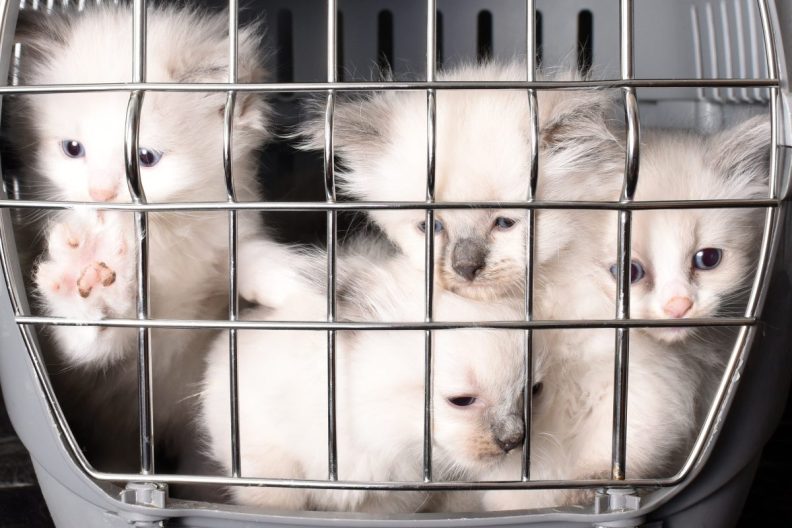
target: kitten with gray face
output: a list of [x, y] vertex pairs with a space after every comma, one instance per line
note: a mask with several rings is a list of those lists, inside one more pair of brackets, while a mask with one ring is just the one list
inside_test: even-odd
[[[439, 90], [437, 94], [436, 201], [525, 201], [529, 186], [531, 137], [529, 101], [524, 90]], [[426, 94], [416, 91], [388, 91], [336, 103], [334, 132], [335, 150], [344, 168], [337, 173], [340, 189], [354, 198], [369, 201], [424, 201], [426, 194]], [[540, 147], [539, 199], [603, 199], [618, 190], [619, 182], [609, 176], [622, 170], [623, 151], [605, 124], [611, 100], [606, 91], [540, 91], [538, 95]], [[436, 243], [436, 282], [443, 288], [473, 299], [492, 299], [522, 295], [524, 284], [526, 212], [518, 209], [469, 209], [436, 211], [433, 229]], [[370, 211], [370, 216], [417, 268], [424, 268], [425, 216], [423, 211]], [[572, 213], [547, 210], [538, 213], [536, 259], [541, 265], [591, 228]], [[517, 62], [468, 66], [440, 73], [439, 80], [525, 80], [525, 67]], [[324, 120], [321, 115], [308, 121], [301, 130], [305, 148], [320, 149], [324, 146]], [[579, 78], [578, 74], [566, 73], [551, 77], [559, 79]]]
[[[764, 210], [755, 208], [692, 209], [642, 210], [633, 212], [630, 316], [637, 319], [683, 319], [741, 315], [745, 307], [745, 295], [754, 274]], [[636, 201], [764, 198], [768, 196], [770, 120], [760, 115], [710, 137], [686, 133], [648, 130], [644, 133]], [[602, 228], [596, 237], [587, 240], [558, 262], [546, 279], [544, 295], [536, 294], [549, 318], [611, 317], [614, 312], [617, 221], [615, 213], [587, 213], [596, 217]], [[684, 340], [696, 331], [691, 328], [656, 328], [643, 330], [655, 338], [669, 343]], [[559, 302], [552, 295], [560, 290], [570, 290], [568, 296], [579, 300], [575, 303]], [[580, 280], [568, 281], [569, 273], [575, 273]]]
[[[416, 331], [338, 331], [336, 351], [338, 468], [339, 479], [358, 481], [420, 481], [422, 477], [421, 455], [423, 436], [424, 376], [424, 334]], [[247, 477], [327, 479], [327, 338], [324, 332], [270, 331], [239, 331], [239, 388], [242, 472]], [[436, 480], [475, 480], [521, 446], [524, 432], [522, 417], [523, 364], [522, 331], [469, 329], [434, 332], [433, 459]], [[423, 274], [407, 263], [405, 255], [376, 259], [368, 249], [361, 255], [345, 253], [339, 256], [339, 320], [404, 322], [420, 320], [423, 313]], [[238, 503], [276, 509], [299, 510], [309, 509], [387, 513], [463, 508], [470, 512], [479, 509], [474, 495], [452, 507], [446, 493], [392, 492], [237, 487], [231, 492]], [[228, 469], [230, 463], [228, 338], [220, 335], [211, 347], [201, 399], [201, 421], [207, 430], [209, 455]], [[271, 300], [269, 287], [258, 294], [269, 306], [254, 308], [247, 318], [279, 321], [320, 319], [326, 315], [325, 288], [310, 270], [292, 298]], [[520, 316], [512, 306], [468, 299], [446, 291], [437, 292], [435, 303], [437, 319], [459, 321], [510, 320]], [[325, 254], [316, 254], [303, 270], [321, 269], [327, 260]]]
[[[37, 198], [71, 201], [131, 202], [125, 176], [124, 139], [128, 92], [114, 92], [41, 94], [26, 96], [23, 101], [36, 142], [32, 162], [44, 189]], [[35, 270], [36, 294], [43, 313], [53, 316], [92, 320], [135, 317], [136, 243], [131, 213], [74, 211], [54, 216], [45, 233], [48, 249]], [[223, 114], [227, 95], [220, 93], [151, 92], [144, 95], [141, 115], [139, 151], [142, 184], [148, 202], [226, 201], [223, 164]], [[151, 317], [158, 318], [195, 319], [223, 317], [227, 312], [228, 219], [226, 212], [155, 212], [149, 215], [149, 264]], [[17, 31], [26, 56], [20, 73], [25, 84], [118, 83], [132, 81], [132, 12], [128, 6], [104, 6], [73, 13], [33, 14]], [[72, 425], [83, 419], [89, 438], [99, 423], [112, 424], [118, 438], [137, 438], [136, 330], [131, 328], [59, 327], [50, 329], [56, 355], [51, 360], [67, 367], [55, 382], [65, 385], [67, 407], [73, 403]], [[154, 82], [225, 82], [228, 69], [228, 15], [168, 7], [148, 8], [147, 37], [147, 80]], [[179, 428], [171, 423], [172, 418], [186, 428], [186, 413], [177, 410], [200, 376], [203, 336], [172, 330], [153, 330], [151, 349], [158, 403], [154, 425], [166, 436]], [[239, 200], [258, 198], [256, 182], [257, 151], [269, 137], [269, 104], [258, 96], [239, 94], [234, 115], [232, 168]], [[259, 27], [241, 27], [239, 35], [239, 82], [259, 82], [265, 75], [261, 60]], [[107, 467], [129, 469], [115, 443], [100, 439], [88, 448], [91, 461]], [[268, 243], [257, 220], [240, 214], [239, 240], [256, 236]]]

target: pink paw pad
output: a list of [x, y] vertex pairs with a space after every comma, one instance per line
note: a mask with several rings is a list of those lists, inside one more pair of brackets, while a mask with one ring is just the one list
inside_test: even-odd
[[112, 285], [116, 279], [116, 275], [115, 271], [111, 269], [103, 262], [95, 262], [85, 267], [77, 281], [78, 292], [82, 298], [87, 298], [95, 286], [99, 285], [106, 287]]

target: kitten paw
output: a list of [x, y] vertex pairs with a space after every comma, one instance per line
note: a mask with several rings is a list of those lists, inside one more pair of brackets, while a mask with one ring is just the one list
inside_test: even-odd
[[36, 285], [45, 302], [50, 313], [60, 316], [74, 316], [75, 312], [82, 312], [83, 316], [94, 318], [110, 313], [120, 315], [127, 313], [134, 300], [134, 259], [129, 256], [127, 239], [130, 235], [131, 225], [125, 225], [123, 217], [109, 213], [97, 214], [84, 214], [73, 213], [63, 222], [54, 225], [47, 235], [48, 253], [45, 259], [39, 263], [35, 277]]

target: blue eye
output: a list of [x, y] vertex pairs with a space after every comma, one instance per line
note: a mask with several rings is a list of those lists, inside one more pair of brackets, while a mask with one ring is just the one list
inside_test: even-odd
[[722, 250], [718, 248], [704, 248], [695, 253], [693, 260], [693, 265], [696, 269], [703, 270], [709, 270], [718, 266], [722, 259]]
[[139, 148], [139, 155], [140, 165], [144, 167], [151, 167], [157, 164], [162, 159], [163, 153], [156, 150], [145, 148]]
[[[645, 275], [645, 270], [641, 264], [637, 261], [633, 260], [631, 263], [630, 275], [631, 283], [636, 283], [640, 281]], [[617, 275], [617, 267], [615, 264], [610, 267], [610, 272], [615, 278]]]
[[[436, 219], [434, 221], [434, 233], [440, 233], [444, 228], [442, 222]], [[423, 221], [418, 224], [418, 229], [422, 232], [426, 233], [426, 223], [427, 222]]]
[[514, 219], [504, 217], [496, 217], [494, 224], [496, 228], [503, 230], [507, 230], [514, 226], [518, 222]]
[[73, 158], [80, 158], [85, 156], [85, 149], [83, 145], [79, 141], [70, 139], [61, 141], [61, 147], [63, 151], [68, 157]]
[[477, 400], [477, 398], [472, 396], [462, 396], [460, 397], [456, 397], [448, 398], [449, 403], [455, 406], [460, 407], [466, 407], [474, 404]]

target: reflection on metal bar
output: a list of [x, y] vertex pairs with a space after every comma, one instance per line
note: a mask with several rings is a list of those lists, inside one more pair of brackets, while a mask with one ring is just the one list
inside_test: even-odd
[[[335, 329], [327, 332], [327, 357], [328, 437], [328, 479], [332, 481], [338, 480], [336, 411], [336, 345], [337, 337]], [[337, 220], [337, 210], [328, 210], [326, 215], [327, 259], [327, 321], [331, 323], [336, 321], [336, 308]], [[333, 132], [334, 128], [335, 93], [330, 89], [327, 94], [325, 121], [324, 169], [326, 202], [332, 205], [336, 200]], [[337, 7], [336, 0], [327, 0], [327, 83], [335, 83], [337, 74]]]
[[[628, 486], [636, 488], [658, 488], [676, 485], [680, 481], [676, 477], [661, 479], [605, 480], [539, 480], [527, 481], [436, 481], [430, 482], [400, 481], [351, 481], [305, 480], [270, 478], [240, 478], [157, 474], [145, 479], [150, 482], [174, 484], [216, 485], [231, 486], [262, 486], [284, 488], [307, 489], [360, 490], [430, 491], [481, 490], [590, 489], [604, 487], [622, 488]], [[139, 476], [132, 474], [106, 473], [95, 471], [89, 471], [89, 475], [96, 480], [117, 482], [139, 480]]]
[[[235, 477], [241, 476], [241, 467], [238, 372], [238, 330], [232, 327], [229, 331], [229, 390], [231, 453], [231, 474]], [[239, 309], [238, 286], [238, 211], [231, 208], [228, 212], [229, 231], [228, 236], [229, 248], [228, 259], [229, 303], [228, 312], [230, 321], [237, 321]], [[233, 178], [233, 122], [236, 100], [236, 93], [229, 90], [226, 101], [223, 125], [223, 160], [227, 197], [229, 204], [236, 202], [236, 195]], [[229, 0], [229, 50], [228, 83], [237, 83], [238, 77], [238, 0]]]
[[[138, 377], [140, 432], [141, 474], [150, 474], [155, 471], [154, 438], [154, 421], [153, 390], [151, 356], [151, 335], [150, 328], [138, 326]], [[127, 182], [133, 202], [140, 204], [147, 201], [141, 180], [139, 160], [139, 138], [140, 118], [144, 95], [144, 91], [133, 91], [130, 96], [126, 119], [126, 125], [124, 147]], [[137, 304], [136, 308], [138, 320], [147, 320], [150, 313], [150, 300], [148, 262], [149, 258], [149, 246], [148, 213], [144, 211], [136, 211], [134, 215], [138, 250], [136, 266], [137, 278]], [[146, 77], [146, 0], [133, 0], [133, 43], [132, 72], [133, 82], [144, 82]]]
[[9, 86], [0, 86], [0, 94], [20, 94], [92, 92], [125, 92], [139, 90], [163, 92], [225, 92], [232, 90], [239, 92], [281, 92], [286, 93], [340, 91], [364, 92], [373, 91], [423, 91], [428, 89], [451, 90], [511, 90], [610, 89], [630, 87], [676, 88], [695, 87], [741, 87], [764, 88], [780, 86], [780, 81], [774, 77], [758, 79], [628, 79], [573, 81], [435, 81], [430, 82], [420, 81], [341, 82], [292, 83], [251, 83], [247, 84], [207, 83], [181, 83], [152, 82], [35, 85]]
[[[524, 332], [524, 364], [523, 409], [524, 436], [522, 449], [521, 480], [526, 481], [530, 480], [531, 451], [533, 378], [533, 331], [527, 328]], [[530, 322], [533, 318], [534, 278], [534, 260], [536, 232], [536, 211], [531, 209], [527, 211], [526, 222], [526, 254], [524, 284], [524, 298], [525, 320]], [[536, 194], [538, 179], [539, 137], [537, 92], [529, 88], [528, 93], [530, 128], [531, 133], [529, 186], [526, 201], [532, 203]], [[536, 53], [535, 20], [536, 16], [534, 0], [526, 0], [526, 81], [536, 80]]]
[[758, 320], [752, 317], [670, 319], [586, 319], [564, 320], [502, 321], [466, 321], [398, 322], [340, 321], [333, 322], [317, 321], [250, 321], [158, 319], [145, 320], [133, 319], [104, 319], [100, 320], [38, 316], [20, 316], [15, 317], [16, 323], [25, 325], [120, 327], [172, 328], [185, 329], [197, 328], [204, 329], [225, 329], [234, 328], [248, 330], [313, 330], [317, 331], [338, 330], [404, 330], [409, 331], [432, 330], [469, 329], [548, 330], [569, 329], [648, 328], [683, 328], [751, 326], [757, 324]]
[[[613, 415], [612, 457], [611, 476], [614, 480], [625, 480], [626, 456], [629, 350], [629, 328], [616, 328], [615, 345]], [[625, 320], [630, 318], [631, 250], [631, 233], [632, 211], [624, 210], [618, 212], [616, 319]], [[629, 202], [633, 200], [638, 180], [640, 129], [637, 98], [634, 88], [623, 88], [627, 131], [627, 146], [624, 181], [620, 201]], [[633, 34], [633, 0], [620, 0], [620, 40], [621, 74], [623, 79], [630, 79], [634, 77]]]
[[[424, 383], [424, 424], [423, 447], [423, 480], [429, 483], [433, 478], [432, 469], [433, 377], [432, 373], [433, 357], [433, 334], [428, 328], [425, 332]], [[426, 93], [427, 97], [427, 171], [426, 202], [431, 205], [435, 199], [436, 141], [436, 92], [429, 88]], [[434, 218], [435, 214], [433, 209], [427, 209], [425, 221], [425, 321], [429, 324], [433, 319], [434, 285]], [[436, 0], [427, 0], [426, 41], [426, 82], [434, 82], [436, 74]]]
[[152, 203], [110, 203], [0, 199], [0, 208], [58, 210], [77, 210], [154, 211], [158, 212], [177, 211], [245, 210], [250, 211], [318, 211], [335, 210], [356, 211], [379, 210], [417, 210], [482, 209], [512, 209], [539, 210], [543, 209], [566, 210], [609, 210], [614, 211], [633, 210], [684, 209], [714, 209], [778, 207], [781, 203], [778, 198], [770, 199], [723, 199], [701, 200], [645, 201], [622, 202], [610, 201], [545, 201], [541, 200], [512, 202], [483, 201], [479, 202], [434, 202], [430, 204], [424, 201], [416, 202], [397, 201], [379, 202], [343, 202], [339, 203], [315, 202], [239, 202], [232, 204], [225, 202], [174, 202]]

